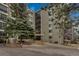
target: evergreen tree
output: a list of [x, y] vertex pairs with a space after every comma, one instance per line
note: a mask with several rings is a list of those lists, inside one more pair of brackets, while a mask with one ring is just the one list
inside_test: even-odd
[[[15, 19], [11, 19], [9, 16], [6, 21], [5, 32], [6, 32], [8, 37], [12, 37], [18, 39], [20, 37], [22, 38], [20, 39], [24, 38], [20, 36], [25, 36], [24, 37], [33, 39], [34, 35], [34, 32], [30, 24], [28, 24], [28, 19], [27, 15], [29, 14], [27, 14], [26, 5], [24, 4], [11, 4], [10, 9], [11, 7], [14, 12], [13, 11], [12, 15], [14, 18]], [[21, 41], [22, 41], [23, 40], [21, 40]]]

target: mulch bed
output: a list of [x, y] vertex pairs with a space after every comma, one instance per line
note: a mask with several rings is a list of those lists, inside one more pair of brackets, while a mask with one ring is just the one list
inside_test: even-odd
[[23, 47], [19, 44], [6, 44], [5, 46], [8, 48], [20, 48]]
[[5, 46], [8, 48], [22, 48], [22, 46], [31, 46], [32, 44], [39, 45], [43, 45], [47, 42], [40, 41], [36, 41], [30, 42], [28, 41], [22, 44], [23, 45], [19, 44], [15, 44], [17, 43], [13, 44], [6, 44]]
[[34, 44], [41, 45], [43, 45], [47, 42], [39, 41], [35, 41]]

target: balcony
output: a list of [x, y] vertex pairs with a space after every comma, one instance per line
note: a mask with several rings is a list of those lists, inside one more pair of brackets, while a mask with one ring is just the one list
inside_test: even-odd
[[0, 10], [6, 13], [7, 13], [7, 7], [5, 5], [1, 4], [0, 5]]

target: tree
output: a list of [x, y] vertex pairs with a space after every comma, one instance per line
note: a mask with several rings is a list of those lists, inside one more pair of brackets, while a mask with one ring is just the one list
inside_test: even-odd
[[[21, 36], [23, 35], [24, 36], [28, 38], [30, 37], [31, 39], [31, 36], [34, 36], [34, 32], [30, 24], [28, 24], [28, 19], [27, 14], [28, 16], [25, 4], [11, 4], [10, 9], [11, 7], [14, 12], [13, 11], [12, 15], [14, 18], [15, 19], [11, 19], [9, 16], [6, 21], [5, 32], [6, 32], [8, 37], [16, 38], [17, 39]], [[22, 42], [22, 39], [21, 40]]]
[[[72, 27], [72, 23], [70, 22], [69, 15], [70, 11], [73, 9], [72, 6], [73, 4], [68, 3], [70, 4], [62, 3], [57, 3], [53, 4], [49, 4], [49, 8], [52, 9], [52, 16], [54, 19], [55, 21], [56, 19], [55, 25], [56, 23], [59, 27], [57, 28], [61, 30], [59, 34], [62, 35], [63, 37], [63, 42], [64, 40], [65, 29], [66, 31], [67, 29]], [[60, 34], [60, 33], [61, 33], [62, 34]]]

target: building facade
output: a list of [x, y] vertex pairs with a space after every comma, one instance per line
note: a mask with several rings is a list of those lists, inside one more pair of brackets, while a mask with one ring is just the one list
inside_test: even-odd
[[[5, 23], [6, 23], [7, 18], [10, 18], [10, 19], [15, 19], [15, 16], [17, 16], [17, 17], [23, 17], [24, 16], [26, 17], [26, 4], [9, 4], [9, 3], [0, 3], [0, 39], [3, 39], [5, 37], [6, 34], [5, 34], [5, 32], [4, 32]], [[13, 5], [13, 7], [15, 8], [15, 10], [12, 8], [12, 5]], [[22, 7], [23, 9], [21, 10]], [[16, 9], [15, 7], [17, 7]], [[24, 10], [22, 11], [22, 10]], [[16, 11], [15, 11], [16, 10]], [[24, 12], [23, 11], [24, 11]]]
[[28, 9], [27, 8], [28, 13], [27, 17], [28, 15], [28, 22], [29, 24], [33, 29], [35, 32], [35, 13]]
[[79, 21], [74, 21], [72, 24], [72, 35], [73, 33], [72, 38], [72, 42], [73, 40], [77, 41], [75, 40], [79, 41]]
[[[64, 23], [67, 21], [68, 22], [67, 16], [65, 15], [65, 11], [68, 12], [66, 11], [70, 12], [68, 10], [66, 10], [73, 5], [71, 4], [63, 4], [65, 3], [61, 4], [62, 3], [58, 4], [54, 3], [56, 4], [49, 4], [49, 5], [45, 10], [44, 8], [41, 10], [37, 12], [33, 12], [31, 11], [30, 15], [29, 13], [30, 17], [31, 18], [29, 18], [31, 23], [33, 26], [35, 32], [35, 36], [37, 40], [41, 40], [48, 41], [52, 43], [56, 43], [63, 44], [64, 40], [65, 32], [64, 34], [65, 30], [64, 32], [65, 28], [64, 26], [66, 25]], [[71, 36], [73, 34], [70, 33], [69, 35]], [[67, 9], [66, 8], [65, 6], [67, 6]], [[67, 30], [70, 31], [70, 30], [71, 29]]]
[[[61, 43], [63, 43], [63, 36], [64, 34], [62, 29], [60, 28], [59, 23], [62, 22], [62, 21], [58, 19], [58, 15], [59, 17], [58, 13], [57, 9], [56, 11], [57, 7], [58, 4], [53, 4], [49, 7], [51, 8], [48, 8], [49, 20], [49, 38], [50, 42], [55, 43], [63, 44]], [[59, 8], [60, 7], [61, 7], [63, 6], [59, 4]], [[63, 19], [64, 19], [64, 17], [60, 18]]]
[[[55, 7], [51, 8], [50, 10], [48, 9], [44, 9], [34, 13], [35, 14], [31, 14], [32, 17], [31, 20], [34, 26], [35, 32], [35, 38], [36, 40], [40, 40], [47, 41], [53, 43], [57, 43], [62, 44], [63, 42], [63, 38], [62, 34], [63, 36], [62, 30], [58, 28], [60, 26], [56, 24], [55, 23], [59, 20], [57, 19], [56, 18], [56, 14], [53, 14], [52, 9]], [[55, 19], [55, 20], [54, 21], [54, 19]], [[33, 23], [33, 21], [34, 21], [34, 22]]]
[[8, 14], [8, 5], [3, 3], [0, 3], [0, 39], [3, 39], [5, 35], [4, 30], [5, 22], [7, 18]]
[[49, 17], [48, 19], [48, 14], [47, 10], [40, 10], [42, 11], [37, 11], [39, 12], [35, 13], [35, 33], [36, 31], [35, 36], [36, 34], [36, 39], [41, 40], [48, 41], [48, 36], [49, 38], [48, 33], [49, 33], [48, 28], [48, 21]]

